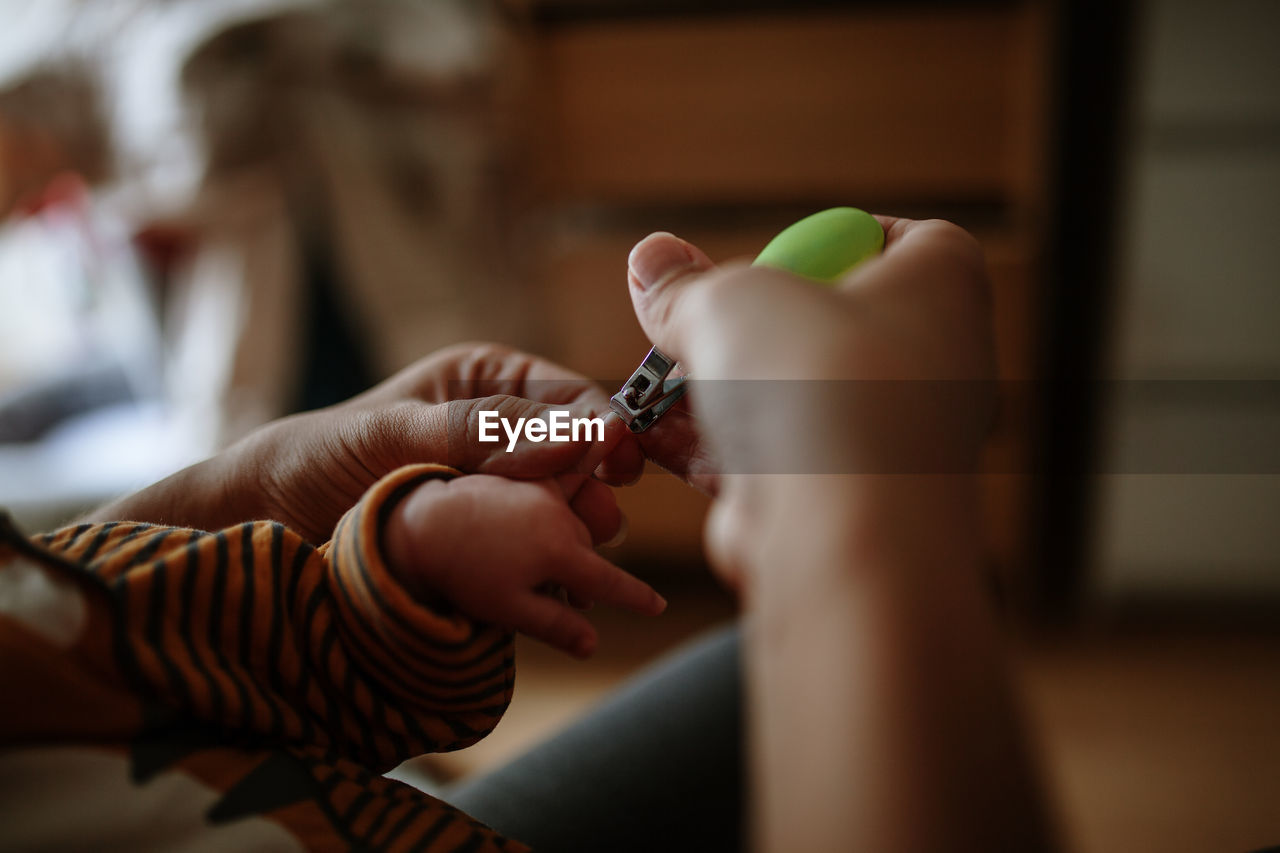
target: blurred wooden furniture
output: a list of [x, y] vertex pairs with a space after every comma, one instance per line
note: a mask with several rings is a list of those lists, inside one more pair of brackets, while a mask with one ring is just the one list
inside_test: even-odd
[[[1046, 2], [907, 4], [871, 2], [845, 5], [719, 4], [714, 12], [622, 2], [569, 3], [533, 2], [536, 153], [531, 169], [536, 187], [540, 283], [552, 357], [616, 387], [634, 368], [649, 346], [632, 315], [624, 283], [626, 257], [632, 244], [652, 230], [670, 230], [700, 245], [716, 260], [754, 255], [779, 228], [808, 213], [838, 203], [898, 214], [948, 217], [972, 229], [985, 244], [995, 288], [995, 317], [1002, 379], [1032, 378], [1034, 316], [1045, 226], [1050, 14]], [[679, 562], [698, 560], [704, 501], [668, 477], [657, 477], [621, 494], [633, 531], [625, 556]], [[1030, 412], [1014, 405], [993, 444], [987, 487], [991, 556], [1005, 571], [1024, 560]]]

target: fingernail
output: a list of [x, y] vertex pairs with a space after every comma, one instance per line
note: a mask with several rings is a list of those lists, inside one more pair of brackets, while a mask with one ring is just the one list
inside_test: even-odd
[[580, 659], [585, 659], [590, 657], [594, 653], [596, 646], [596, 638], [588, 635], [581, 637], [573, 644], [572, 655]]
[[626, 539], [629, 532], [629, 521], [625, 514], [621, 514], [621, 521], [619, 529], [611, 539], [603, 543], [601, 547], [615, 547], [623, 543]]
[[630, 278], [639, 289], [644, 290], [651, 288], [680, 271], [690, 268], [693, 264], [693, 258], [681, 239], [667, 232], [656, 232], [641, 240], [632, 250], [628, 259]]
[[658, 603], [658, 607], [655, 611], [655, 615], [660, 615], [667, 609], [668, 603], [664, 597], [655, 592], [655, 597]]

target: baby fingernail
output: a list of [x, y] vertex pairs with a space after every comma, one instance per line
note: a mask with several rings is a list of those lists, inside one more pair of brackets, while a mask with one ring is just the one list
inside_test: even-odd
[[602, 547], [615, 547], [622, 544], [626, 539], [629, 532], [629, 521], [625, 514], [621, 514], [621, 521], [618, 531], [607, 541], [602, 543]]

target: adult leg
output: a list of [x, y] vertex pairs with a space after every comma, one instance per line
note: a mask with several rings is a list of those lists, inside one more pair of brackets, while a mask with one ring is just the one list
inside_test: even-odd
[[545, 853], [576, 851], [709, 851], [741, 849], [743, 808], [742, 714], [739, 630], [736, 625], [692, 642], [645, 670], [570, 728], [496, 770], [444, 790], [439, 796], [486, 824]]

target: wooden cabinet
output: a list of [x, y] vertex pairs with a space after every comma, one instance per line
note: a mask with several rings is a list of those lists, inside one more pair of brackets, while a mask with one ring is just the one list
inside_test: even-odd
[[[781, 2], [772, 10], [683, 14], [671, 3], [660, 13], [604, 14], [613, 4], [540, 5], [556, 12], [533, 29], [535, 156], [529, 170], [536, 189], [537, 277], [549, 338], [548, 355], [616, 387], [633, 370], [649, 346], [631, 312], [624, 281], [629, 247], [652, 230], [670, 230], [702, 246], [715, 260], [753, 256], [778, 229], [812, 211], [841, 203], [904, 215], [945, 216], [971, 228], [985, 244], [993, 279], [1001, 376], [1024, 380], [1033, 377], [1034, 315], [1043, 241], [1049, 16], [1042, 2], [907, 5], [875, 2], [790, 12]], [[653, 478], [621, 495], [633, 526], [626, 556], [684, 562], [697, 559], [704, 502], [668, 478]], [[988, 495], [992, 555], [1003, 566], [1017, 565], [1023, 553], [1030, 413], [1012, 412], [993, 445]]]
[[539, 55], [545, 86], [544, 164], [557, 194], [618, 204], [795, 201], [844, 196], [906, 199], [1007, 199], [1017, 186], [1020, 113], [1027, 108], [1016, 96], [1022, 18], [1005, 11], [907, 13], [869, 9], [843, 13], [647, 19], [564, 26], [547, 31]]

